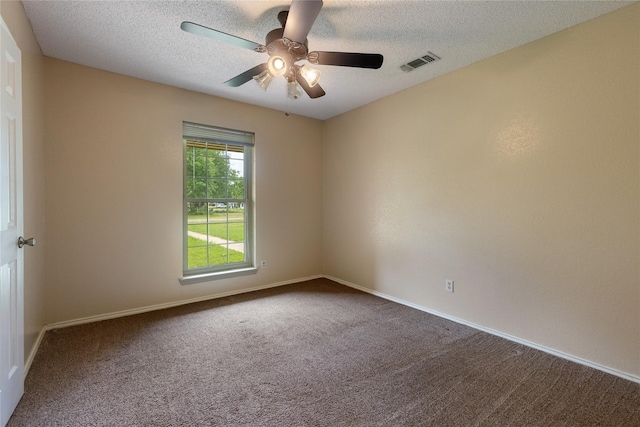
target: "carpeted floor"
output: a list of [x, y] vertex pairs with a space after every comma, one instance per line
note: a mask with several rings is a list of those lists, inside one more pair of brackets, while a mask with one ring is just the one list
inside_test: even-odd
[[48, 331], [25, 382], [26, 392], [8, 425], [15, 426], [640, 426], [640, 385], [326, 280], [317, 280], [113, 320]]

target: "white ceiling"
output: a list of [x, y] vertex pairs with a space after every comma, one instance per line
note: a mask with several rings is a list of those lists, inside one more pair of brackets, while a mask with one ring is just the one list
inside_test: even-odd
[[[26, 1], [22, 2], [44, 55], [100, 69], [314, 118], [326, 119], [483, 59], [593, 18], [631, 3], [627, 1], [482, 1], [324, 0], [324, 5], [308, 36], [309, 50], [381, 53], [385, 61], [379, 70], [329, 66], [313, 66], [323, 71], [320, 83], [327, 94], [319, 99], [310, 99], [305, 95], [296, 101], [287, 99], [284, 79], [275, 79], [265, 93], [253, 80], [237, 88], [224, 86], [223, 82], [267, 60], [268, 55], [184, 32], [180, 28], [181, 21], [190, 21], [262, 44], [268, 31], [281, 27], [276, 18], [278, 12], [288, 7], [289, 1], [242, 1], [234, 0], [196, 1]], [[430, 51], [443, 58], [408, 73], [399, 70], [401, 65], [426, 54]]]

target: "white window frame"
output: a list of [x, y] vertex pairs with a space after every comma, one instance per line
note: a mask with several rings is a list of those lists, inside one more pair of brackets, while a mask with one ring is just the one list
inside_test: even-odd
[[[183, 122], [183, 276], [179, 282], [184, 285], [250, 274], [255, 274], [257, 270], [255, 262], [254, 224], [255, 216], [253, 200], [253, 157], [254, 137], [253, 133], [187, 122]], [[239, 202], [244, 203], [245, 261], [241, 263], [222, 264], [214, 266], [188, 269], [188, 203], [227, 203], [231, 202]], [[243, 199], [197, 198], [187, 198], [187, 140], [244, 147], [244, 168], [243, 173], [245, 194]]]

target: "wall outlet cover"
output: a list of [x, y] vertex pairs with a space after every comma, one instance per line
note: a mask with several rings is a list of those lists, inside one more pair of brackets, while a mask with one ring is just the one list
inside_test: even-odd
[[454, 292], [454, 281], [452, 280], [446, 280], [446, 285], [445, 289], [449, 292]]

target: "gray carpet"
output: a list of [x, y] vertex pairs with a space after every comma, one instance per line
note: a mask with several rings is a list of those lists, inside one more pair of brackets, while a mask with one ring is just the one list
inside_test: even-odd
[[322, 279], [149, 313], [47, 332], [26, 380], [26, 392], [8, 425], [15, 426], [640, 426], [640, 385], [338, 284]]

